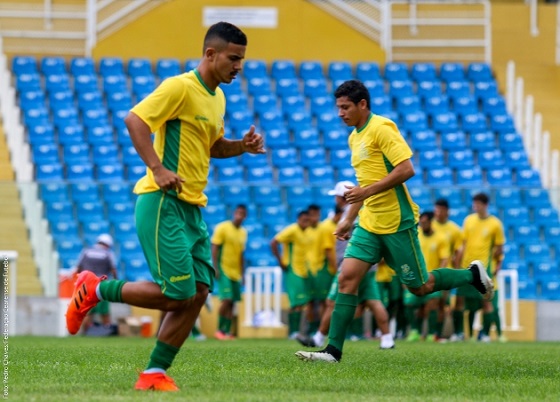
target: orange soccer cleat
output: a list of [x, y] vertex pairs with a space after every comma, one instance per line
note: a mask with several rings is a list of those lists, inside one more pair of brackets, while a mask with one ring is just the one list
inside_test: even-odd
[[162, 373], [141, 373], [138, 380], [135, 385], [135, 390], [150, 391], [148, 390], [157, 391], [179, 391], [179, 389], [172, 378]]
[[84, 271], [79, 274], [75, 284], [74, 292], [66, 313], [66, 322], [69, 333], [73, 335], [79, 332], [82, 323], [86, 315], [99, 301], [96, 292], [97, 285], [103, 280], [107, 278], [106, 276], [98, 277], [90, 271]]

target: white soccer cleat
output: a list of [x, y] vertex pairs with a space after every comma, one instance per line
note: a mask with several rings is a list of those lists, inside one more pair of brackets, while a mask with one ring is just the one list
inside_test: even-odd
[[295, 353], [298, 358], [304, 361], [321, 361], [331, 363], [338, 363], [339, 361], [333, 356], [329, 353], [325, 352], [313, 352], [303, 351], [299, 351]]
[[493, 284], [492, 280], [487, 273], [484, 265], [480, 260], [475, 260], [470, 263], [469, 268], [473, 274], [473, 281], [472, 285], [483, 295], [483, 300], [489, 301], [493, 299], [494, 293]]

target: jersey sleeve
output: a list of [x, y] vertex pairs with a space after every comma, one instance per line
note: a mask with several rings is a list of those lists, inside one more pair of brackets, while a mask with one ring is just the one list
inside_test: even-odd
[[185, 86], [179, 78], [172, 77], [165, 80], [149, 95], [134, 107], [131, 112], [135, 114], [147, 124], [152, 132], [156, 131], [167, 121], [173, 120], [178, 117], [186, 96]]
[[504, 245], [506, 241], [505, 236], [503, 225], [497, 218], [496, 220], [496, 227], [495, 244], [496, 246], [500, 246]]
[[213, 235], [211, 239], [211, 243], [219, 246], [223, 244], [225, 239], [225, 235], [224, 226], [223, 224], [218, 224], [215, 228]]
[[396, 166], [402, 162], [412, 157], [412, 151], [398, 130], [395, 124], [390, 122], [386, 122], [377, 128], [374, 141], [376, 141], [383, 154], [391, 164], [392, 166]]
[[291, 225], [290, 225], [278, 233], [275, 237], [276, 240], [281, 243], [289, 243], [293, 241], [294, 236], [294, 232], [295, 226]]

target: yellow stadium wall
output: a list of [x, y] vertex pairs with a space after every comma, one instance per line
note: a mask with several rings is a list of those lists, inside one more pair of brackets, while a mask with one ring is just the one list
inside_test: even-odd
[[93, 55], [96, 59], [108, 56], [117, 56], [126, 59], [134, 57], [146, 57], [153, 60], [164, 57], [169, 57], [181, 59], [197, 58], [201, 56], [203, 38], [207, 28], [202, 25], [202, 11], [204, 6], [239, 6], [278, 7], [278, 28], [272, 29], [242, 28], [248, 37], [249, 43], [246, 56], [249, 59], [262, 59], [268, 61], [279, 59], [291, 59], [297, 62], [304, 60], [318, 60], [325, 62], [335, 60], [346, 60], [356, 62], [364, 60], [385, 61], [385, 54], [379, 45], [316, 7], [302, 0], [214, 0], [210, 3], [206, 0], [176, 0], [163, 3], [159, 6], [98, 43], [94, 50]]

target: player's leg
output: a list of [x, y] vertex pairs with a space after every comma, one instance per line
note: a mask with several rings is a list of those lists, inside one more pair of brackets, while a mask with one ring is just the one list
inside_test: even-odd
[[339, 277], [339, 291], [332, 316], [332, 324], [329, 330], [329, 343], [324, 350], [317, 352], [296, 352], [297, 356], [304, 360], [319, 360], [331, 362], [338, 362], [341, 358], [346, 332], [353, 318], [358, 302], [358, 288], [361, 281], [370, 266], [378, 262], [381, 257], [381, 246], [378, 236], [365, 230], [358, 225], [354, 230], [343, 260]]
[[360, 286], [361, 299], [365, 301], [370, 309], [375, 319], [377, 326], [381, 332], [380, 349], [391, 349], [395, 346], [392, 334], [390, 333], [389, 326], [389, 315], [381, 300], [381, 294], [377, 283], [375, 279], [375, 272], [367, 272]]
[[423, 297], [427, 298], [425, 306], [426, 314], [428, 321], [428, 334], [426, 340], [429, 341], [436, 341], [438, 337], [438, 315], [439, 301], [441, 297], [441, 292], [437, 292]]
[[225, 275], [221, 269], [220, 275], [218, 280], [219, 290], [220, 306], [218, 312], [218, 328], [215, 334], [215, 337], [220, 340], [225, 340], [229, 338], [228, 334], [230, 331], [233, 313], [233, 281]]
[[424, 317], [420, 308], [422, 305], [422, 298], [411, 293], [408, 289], [404, 289], [403, 294], [403, 303], [405, 311], [407, 322], [410, 328], [410, 329], [406, 338], [406, 341], [411, 342], [415, 342], [419, 340], [421, 336]]
[[464, 321], [465, 301], [465, 297], [463, 294], [463, 288], [457, 288], [454, 306], [452, 315], [453, 317], [453, 333], [451, 337], [450, 336], [450, 341], [454, 342], [464, 340]]
[[308, 282], [307, 278], [303, 278], [295, 274], [289, 266], [286, 275], [286, 287], [290, 304], [290, 309], [288, 315], [289, 339], [297, 339], [300, 334], [300, 326], [302, 314], [305, 307], [309, 300], [309, 295]]
[[483, 320], [482, 335], [480, 340], [484, 342], [490, 342], [490, 329], [492, 324], [494, 320], [494, 311], [492, 302], [490, 301], [483, 300], [482, 303]]

